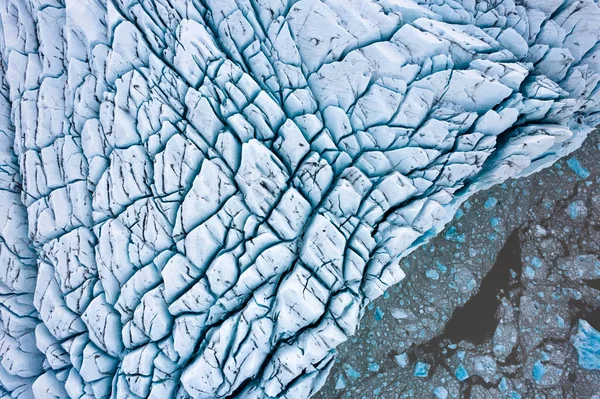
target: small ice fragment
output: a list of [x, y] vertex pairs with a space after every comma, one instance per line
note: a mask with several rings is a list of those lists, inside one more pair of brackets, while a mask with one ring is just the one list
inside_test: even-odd
[[578, 333], [573, 336], [573, 344], [578, 353], [578, 362], [580, 367], [589, 370], [600, 370], [600, 332], [596, 331], [586, 320], [579, 320]]
[[438, 268], [441, 271], [439, 272], [445, 273], [447, 270], [447, 266], [445, 266], [445, 265], [438, 261], [436, 261], [436, 264]]
[[428, 376], [430, 367], [430, 365], [426, 363], [421, 362], [417, 362], [415, 365], [414, 374], [415, 376], [423, 378]]
[[399, 367], [404, 368], [407, 366], [409, 361], [408, 356], [406, 353], [402, 353], [402, 354], [394, 356], [394, 359], [396, 363], [397, 363]]
[[524, 271], [525, 275], [528, 279], [533, 279], [535, 276], [535, 272], [530, 266], [526, 266]]
[[426, 272], [426, 277], [430, 279], [435, 280], [437, 281], [439, 278], [439, 273], [434, 269], [428, 269]]
[[507, 381], [505, 377], [502, 377], [498, 386], [500, 392], [504, 392], [508, 389], [508, 385]]
[[436, 387], [433, 392], [436, 398], [439, 399], [446, 399], [448, 396], [448, 391], [446, 388], [442, 387]]
[[581, 164], [577, 158], [574, 157], [567, 160], [567, 164], [572, 171], [581, 179], [585, 179], [589, 177], [590, 176], [590, 172], [584, 167]]
[[533, 366], [532, 371], [532, 375], [534, 379], [537, 383], [539, 383], [543, 377], [545, 373], [545, 368], [543, 364], [538, 360]]
[[484, 204], [485, 209], [490, 209], [494, 207], [497, 203], [498, 202], [496, 198], [494, 197], [489, 197]]
[[462, 382], [462, 381], [466, 380], [469, 376], [468, 372], [462, 364], [460, 364], [455, 370], [455, 376], [458, 380]]
[[353, 367], [347, 364], [343, 366], [347, 376], [351, 378], [356, 379], [361, 377], [361, 373], [353, 369]]
[[383, 317], [385, 313], [379, 308], [381, 307], [377, 307], [374, 314], [375, 320], [378, 321], [382, 320]]
[[571, 202], [568, 206], [568, 213], [571, 218], [571, 219], [576, 220], [574, 219], [586, 217], [588, 213], [587, 208], [584, 201], [582, 200], [578, 200]]

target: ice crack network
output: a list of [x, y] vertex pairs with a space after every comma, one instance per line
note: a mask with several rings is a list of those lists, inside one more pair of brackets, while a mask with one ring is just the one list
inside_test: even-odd
[[367, 303], [404, 277], [397, 261], [438, 232], [471, 193], [507, 179], [532, 173], [578, 147], [592, 127], [600, 123], [600, 4], [593, 0], [1, 0], [0, 9], [0, 396], [8, 398], [307, 398], [319, 389], [333, 364], [336, 347], [354, 333]]

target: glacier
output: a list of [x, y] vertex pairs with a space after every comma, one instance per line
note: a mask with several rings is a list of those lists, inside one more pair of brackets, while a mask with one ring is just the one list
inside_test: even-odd
[[0, 298], [0, 397], [15, 398], [307, 398], [319, 390], [335, 360], [335, 348], [355, 333], [366, 305], [404, 277], [399, 260], [438, 233], [471, 194], [511, 178], [529, 175], [576, 149], [600, 119], [600, 4], [595, 0], [4, 0], [0, 1]]

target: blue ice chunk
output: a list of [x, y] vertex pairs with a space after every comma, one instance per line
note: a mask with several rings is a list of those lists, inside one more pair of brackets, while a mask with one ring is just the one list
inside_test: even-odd
[[543, 377], [545, 373], [545, 366], [538, 360], [533, 366], [532, 371], [532, 375], [537, 384], [538, 383], [539, 383]]
[[448, 268], [445, 265], [438, 261], [436, 261], [436, 265], [440, 271], [440, 272], [444, 273], [446, 272]]
[[587, 321], [579, 319], [578, 333], [572, 337], [573, 344], [578, 353], [578, 362], [580, 367], [589, 370], [600, 370], [600, 332], [596, 331]]
[[408, 364], [409, 359], [407, 354], [405, 353], [401, 353], [403, 354], [397, 355], [394, 358], [394, 359], [398, 365], [399, 366], [402, 368], [406, 367]]
[[378, 321], [382, 320], [383, 317], [385, 313], [379, 308], [381, 307], [377, 307], [375, 311], [374, 316], [375, 320]]
[[469, 376], [468, 372], [462, 364], [460, 364], [455, 370], [455, 376], [458, 380], [462, 382], [462, 381], [466, 380]]
[[456, 228], [457, 227], [451, 226], [448, 230], [445, 235], [446, 240], [452, 241], [455, 242], [464, 243], [466, 240], [466, 235], [464, 234], [459, 234]]
[[346, 388], [346, 382], [344, 376], [341, 374], [340, 374], [337, 379], [335, 387], [336, 390], [338, 390]]
[[535, 276], [535, 271], [530, 266], [526, 266], [524, 270], [524, 272], [525, 276], [529, 279], [533, 279]]
[[498, 386], [498, 390], [499, 388], [500, 392], [504, 392], [508, 389], [508, 385], [507, 381], [505, 377], [502, 377]]
[[485, 209], [490, 209], [497, 205], [498, 200], [494, 197], [489, 197], [484, 204]]
[[541, 259], [537, 257], [534, 256], [531, 261], [531, 263], [534, 267], [538, 268], [542, 266], [543, 263]]
[[428, 269], [426, 272], [427, 279], [428, 278], [434, 280], [438, 280], [439, 278], [439, 273], [434, 269]]
[[446, 399], [448, 396], [448, 390], [444, 387], [438, 387], [434, 389], [433, 393], [437, 399]]
[[581, 179], [585, 179], [589, 177], [590, 173], [586, 168], [582, 166], [578, 159], [574, 157], [571, 158], [567, 160], [567, 164], [572, 171]]
[[372, 372], [376, 372], [379, 371], [380, 366], [376, 363], [372, 362], [373, 363], [369, 363], [368, 368], [368, 370]]
[[429, 373], [430, 365], [426, 363], [421, 362], [417, 362], [415, 365], [414, 374], [415, 376], [423, 378], [423, 377], [427, 377]]
[[587, 216], [587, 209], [584, 201], [580, 200], [578, 200], [571, 202], [568, 206], [568, 212], [571, 219], [576, 219], [578, 218]]
[[467, 283], [467, 289], [470, 291], [474, 290], [476, 288], [477, 284], [476, 280], [472, 278]]
[[353, 379], [356, 379], [361, 377], [361, 373], [353, 369], [353, 367], [347, 364], [343, 366], [347, 376]]

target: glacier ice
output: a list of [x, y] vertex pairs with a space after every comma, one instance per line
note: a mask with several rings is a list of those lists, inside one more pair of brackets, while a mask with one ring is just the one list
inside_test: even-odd
[[304, 398], [318, 391], [335, 359], [335, 348], [355, 332], [366, 305], [405, 276], [397, 261], [442, 229], [470, 194], [512, 177], [529, 175], [578, 147], [600, 117], [600, 5], [594, 0], [138, 0], [5, 0], [0, 3], [0, 157], [0, 305], [0, 396], [19, 398]]

